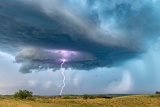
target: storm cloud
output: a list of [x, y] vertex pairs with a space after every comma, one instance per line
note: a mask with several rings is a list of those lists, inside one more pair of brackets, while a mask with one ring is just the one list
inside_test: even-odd
[[88, 70], [99, 67], [109, 67], [118, 66], [129, 59], [134, 58], [146, 52], [159, 37], [160, 29], [160, 18], [159, 14], [160, 4], [157, 0], [135, 0], [134, 2], [130, 0], [98, 0], [79, 0], [75, 1], [71, 0], [16, 0], [12, 1], [8, 0], [0, 0], [0, 48], [4, 51], [16, 55], [15, 62], [22, 63], [20, 71], [23, 73], [28, 73], [34, 70], [39, 70], [46, 69], [50, 68], [54, 70], [58, 69], [61, 62], [65, 55], [61, 54], [64, 51], [70, 55], [64, 60], [67, 60], [64, 65], [65, 68], [70, 68], [84, 70]]

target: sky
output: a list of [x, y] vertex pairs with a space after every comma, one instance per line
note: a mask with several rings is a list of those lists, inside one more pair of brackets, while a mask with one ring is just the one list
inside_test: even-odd
[[150, 94], [160, 90], [160, 77], [159, 79], [160, 71], [160, 56], [159, 58], [160, 50], [160, 1], [158, 0], [80, 0], [1, 0], [0, 3], [0, 94], [12, 94], [20, 89], [27, 89], [38, 95], [59, 95], [61, 89], [63, 85], [63, 78], [61, 66], [63, 62], [64, 73], [66, 77], [65, 83], [66, 83], [62, 94]]

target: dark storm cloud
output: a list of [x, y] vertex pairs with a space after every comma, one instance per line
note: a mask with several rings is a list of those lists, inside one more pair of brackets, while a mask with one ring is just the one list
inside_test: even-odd
[[[64, 66], [66, 68], [70, 67], [76, 69], [86, 69], [84, 70], [92, 69], [98, 67], [107, 67], [119, 65], [120, 63], [129, 59], [133, 58], [143, 52], [148, 45], [150, 43], [159, 36], [160, 26], [160, 17], [158, 13], [160, 7], [157, 7], [158, 3], [154, 3], [153, 1], [148, 1], [144, 2], [144, 0], [135, 2], [122, 0], [118, 1], [112, 0], [86, 0], [82, 1], [56, 0], [25, 0], [16, 0], [12, 1], [8, 0], [0, 0], [0, 48], [5, 51], [11, 51], [17, 53], [16, 60], [17, 63], [23, 63], [20, 71], [25, 73], [30, 72], [37, 69], [43, 69], [52, 68], [56, 70], [61, 62], [54, 62], [53, 59], [58, 59], [59, 57], [50, 52], [44, 50], [66, 50], [77, 51], [84, 54], [80, 57], [76, 56], [71, 60], [66, 62]], [[18, 54], [18, 50], [21, 50]], [[29, 54], [23, 54], [24, 52]]]

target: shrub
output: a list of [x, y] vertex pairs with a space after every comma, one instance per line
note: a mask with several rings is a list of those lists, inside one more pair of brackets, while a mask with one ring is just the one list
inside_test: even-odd
[[77, 96], [70, 95], [66, 95], [61, 98], [65, 99], [77, 99]]
[[114, 98], [112, 96], [103, 94], [99, 94], [98, 96], [97, 94], [97, 98], [104, 98], [109, 99]]
[[32, 92], [31, 92], [27, 90], [18, 90], [20, 91], [16, 92], [15, 91], [14, 98], [25, 99], [28, 97], [32, 97]]
[[160, 92], [158, 91], [156, 91], [155, 94], [160, 94]]
[[84, 94], [83, 97], [85, 99], [95, 99], [96, 97], [92, 95]]

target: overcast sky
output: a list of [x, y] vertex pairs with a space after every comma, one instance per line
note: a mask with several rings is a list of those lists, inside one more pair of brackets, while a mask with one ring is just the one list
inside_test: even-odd
[[61, 66], [64, 60], [63, 66], [66, 79], [66, 84], [62, 94], [115, 94], [119, 93], [124, 94], [136, 94], [153, 93], [160, 90], [160, 77], [159, 79], [160, 71], [160, 56], [160, 46], [159, 42], [160, 38], [160, 2], [157, 0], [117, 0], [39, 0], [1, 0], [0, 3], [0, 94], [11, 94], [20, 89], [26, 89], [31, 91], [35, 94], [42, 95], [59, 95], [61, 89], [63, 85], [63, 78]]

